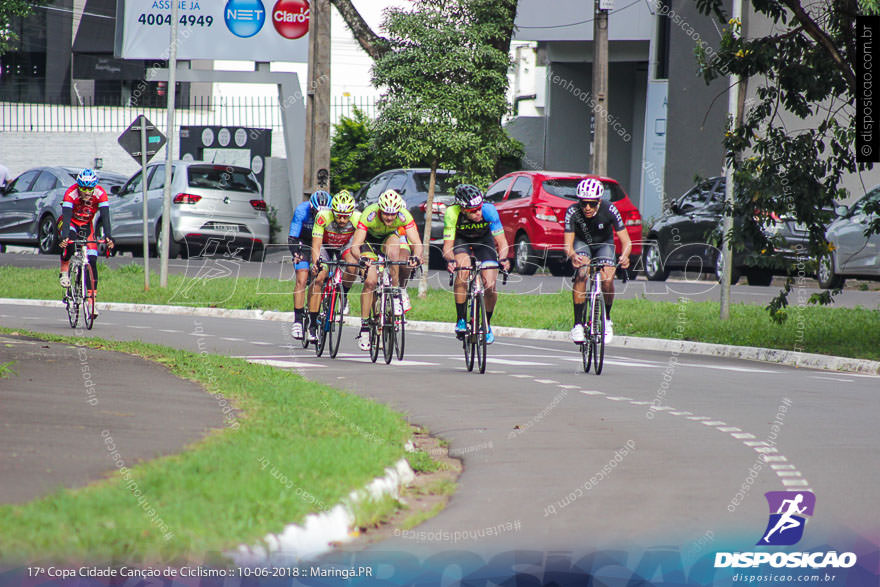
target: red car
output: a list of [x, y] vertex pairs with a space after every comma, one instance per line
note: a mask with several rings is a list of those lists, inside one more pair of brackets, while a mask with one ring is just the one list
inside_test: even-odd
[[[641, 256], [642, 220], [639, 211], [616, 180], [606, 177], [562, 172], [540, 171], [516, 171], [503, 176], [491, 185], [486, 192], [486, 200], [494, 204], [498, 211], [508, 242], [515, 247], [515, 267], [520, 274], [532, 275], [544, 263], [553, 275], [565, 275], [571, 272], [570, 265], [564, 260], [563, 246], [564, 217], [567, 208], [576, 201], [576, 187], [581, 180], [595, 176], [606, 185], [605, 197], [618, 208], [632, 242], [630, 276], [634, 276], [633, 268]], [[621, 246], [615, 234], [616, 253], [620, 254]]]

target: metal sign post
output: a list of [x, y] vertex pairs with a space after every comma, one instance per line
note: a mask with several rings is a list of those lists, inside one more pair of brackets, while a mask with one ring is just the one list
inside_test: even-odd
[[176, 73], [178, 30], [178, 4], [175, 0], [171, 2], [170, 53], [168, 62], [169, 74], [167, 98], [167, 123], [166, 127], [169, 133], [169, 141], [166, 155], [165, 182], [163, 196], [163, 208], [161, 234], [161, 243], [156, 243], [160, 248], [160, 287], [167, 288], [168, 256], [171, 238], [170, 229], [171, 197], [171, 186], [173, 167], [173, 152], [175, 125]]
[[165, 137], [144, 115], [139, 115], [129, 127], [118, 137], [118, 143], [137, 161], [141, 164], [141, 168], [143, 207], [143, 232], [145, 291], [149, 290], [149, 226], [147, 192], [146, 166], [150, 159], [162, 148], [166, 141]]

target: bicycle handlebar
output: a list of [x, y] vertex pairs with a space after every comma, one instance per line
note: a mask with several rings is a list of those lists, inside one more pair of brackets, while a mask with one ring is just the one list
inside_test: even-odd
[[454, 281], [455, 273], [459, 271], [473, 271], [471, 270], [482, 271], [496, 269], [502, 274], [503, 278], [502, 284], [506, 285], [509, 274], [510, 273], [499, 266], [501, 265], [487, 266], [485, 267], [481, 266], [477, 267], [472, 265], [468, 267], [456, 267], [450, 272], [449, 281], [449, 285], [452, 286]]
[[[575, 274], [572, 280], [576, 279], [579, 270], [586, 267], [591, 269], [605, 267], [614, 267], [615, 269], [621, 265], [619, 261], [612, 264], [605, 262], [598, 262], [591, 259], [591, 262], [575, 269]], [[621, 279], [622, 283], [627, 283], [628, 279], [628, 271], [624, 269]], [[590, 258], [582, 253], [577, 253], [578, 256]]]

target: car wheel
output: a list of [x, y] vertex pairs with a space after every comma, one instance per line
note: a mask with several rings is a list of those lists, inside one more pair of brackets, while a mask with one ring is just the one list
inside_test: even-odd
[[525, 275], [534, 275], [538, 268], [538, 258], [533, 251], [528, 237], [524, 234], [520, 234], [516, 239], [515, 250], [515, 266], [518, 273]]
[[52, 216], [47, 214], [40, 220], [38, 228], [38, 249], [41, 254], [54, 254], [58, 252], [57, 243], [58, 243], [56, 221]]
[[[722, 279], [724, 269], [722, 252], [719, 251], [715, 258], [715, 262], [714, 271], [717, 279], [720, 283]], [[731, 274], [731, 285], [737, 284], [740, 279], [741, 275], [740, 269], [734, 267]], [[750, 285], [757, 285], [750, 282]]]
[[669, 274], [669, 270], [664, 266], [658, 243], [654, 242], [652, 243], [645, 243], [643, 246], [643, 255], [646, 278], [651, 281], [665, 281]]
[[[184, 246], [183, 248], [181, 244], [174, 240], [172, 236], [169, 240], [169, 246], [168, 259], [175, 259], [179, 256], [187, 257], [183, 255]], [[162, 221], [160, 217], [158, 221], [157, 232], [156, 231], [157, 237], [155, 249], [155, 256], [161, 258], [161, 252], [163, 240], [162, 235]]]
[[821, 256], [819, 260], [817, 272], [817, 278], [820, 288], [825, 289], [833, 289], [843, 287], [844, 282], [844, 278], [835, 273], [835, 265], [833, 257], [829, 252]]
[[756, 268], [749, 268], [746, 274], [748, 285], [753, 286], [767, 286], [771, 285], [773, 276], [772, 272], [766, 269]]
[[253, 247], [248, 256], [247, 260], [251, 262], [258, 262], [262, 263], [265, 259], [266, 255], [266, 251], [265, 247]]

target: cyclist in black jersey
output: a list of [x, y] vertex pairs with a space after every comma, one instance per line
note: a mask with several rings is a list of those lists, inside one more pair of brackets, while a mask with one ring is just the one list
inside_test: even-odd
[[581, 269], [593, 259], [604, 265], [601, 269], [601, 281], [606, 310], [605, 333], [605, 342], [609, 343], [614, 338], [610, 315], [614, 297], [615, 249], [613, 237], [615, 231], [621, 243], [622, 249], [619, 259], [621, 267], [628, 268], [632, 244], [620, 214], [615, 206], [602, 198], [605, 188], [601, 181], [595, 178], [586, 178], [579, 183], [577, 189], [578, 202], [569, 207], [565, 214], [564, 243], [564, 253], [577, 271], [573, 288], [574, 326], [570, 333], [571, 340], [576, 343], [584, 342], [584, 330], [581, 321], [586, 301], [586, 292], [588, 272]]

